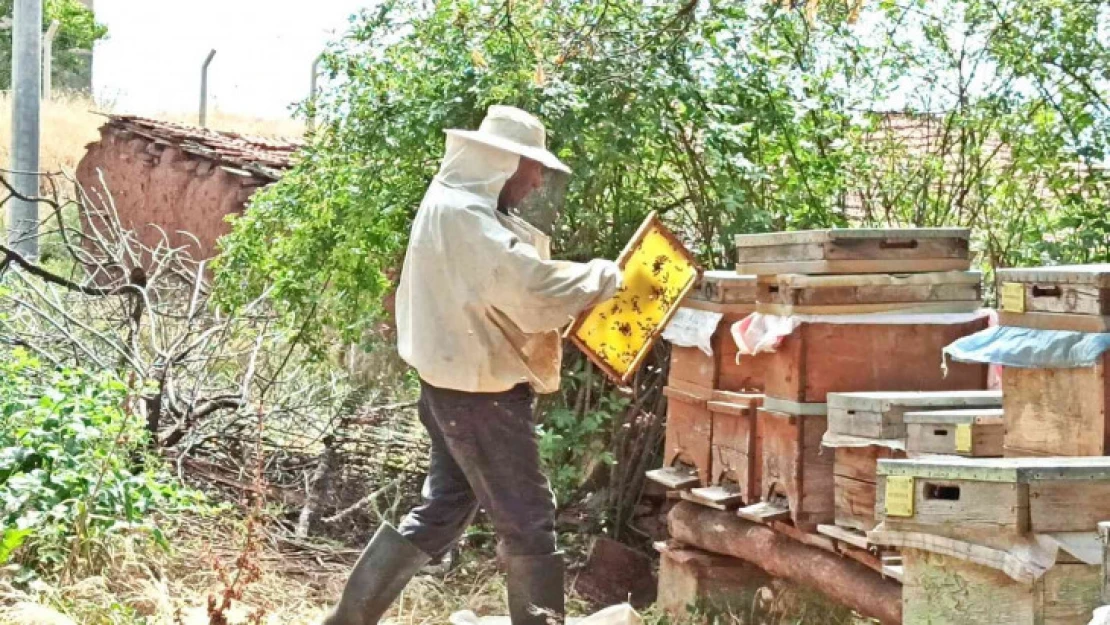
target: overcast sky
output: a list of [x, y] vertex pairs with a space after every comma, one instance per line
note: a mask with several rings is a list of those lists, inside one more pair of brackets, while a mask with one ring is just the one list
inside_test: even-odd
[[164, 0], [96, 0], [97, 18], [109, 27], [109, 39], [98, 44], [94, 65], [94, 89], [99, 103], [113, 104], [118, 111], [144, 114], [197, 111], [199, 103], [200, 68], [210, 48], [218, 50], [210, 69], [210, 108], [215, 107], [227, 112], [272, 118], [286, 116], [290, 104], [307, 96], [312, 62], [329, 41], [346, 31], [347, 17], [373, 2], [369, 0], [195, 0], [172, 2]]

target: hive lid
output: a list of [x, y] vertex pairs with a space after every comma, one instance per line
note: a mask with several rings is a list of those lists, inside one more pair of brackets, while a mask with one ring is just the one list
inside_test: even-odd
[[949, 456], [929, 456], [914, 459], [880, 460], [877, 469], [878, 475], [891, 476], [905, 476], [929, 479], [941, 479], [1012, 483], [1026, 483], [1036, 481], [1079, 481], [1110, 480], [1110, 457], [1105, 456], [1089, 457], [1013, 458], [969, 458]]
[[1003, 418], [1003, 410], [999, 408], [978, 408], [974, 409], [936, 410], [907, 412], [903, 416], [903, 422], [907, 424], [971, 424], [987, 422], [995, 422]]
[[887, 391], [844, 393], [828, 393], [828, 406], [830, 410], [854, 410], [884, 413], [896, 407], [932, 407], [1001, 407], [1002, 395], [1000, 391], [980, 390], [965, 390], [961, 391]]
[[763, 284], [776, 284], [783, 287], [796, 288], [828, 288], [846, 286], [919, 286], [942, 285], [980, 285], [982, 276], [980, 271], [941, 271], [939, 272], [909, 273], [848, 274], [817, 275], [784, 273], [759, 276], [758, 281]]
[[740, 247], [755, 247], [788, 244], [823, 243], [840, 240], [884, 239], [936, 239], [947, 238], [970, 239], [970, 230], [965, 228], [845, 228], [843, 229], [831, 229], [735, 235], [735, 244]]
[[1043, 267], [1000, 269], [996, 271], [1001, 282], [1042, 283], [1071, 284], [1095, 286], [1102, 288], [1110, 288], [1110, 262], [1101, 264], [1049, 266]]

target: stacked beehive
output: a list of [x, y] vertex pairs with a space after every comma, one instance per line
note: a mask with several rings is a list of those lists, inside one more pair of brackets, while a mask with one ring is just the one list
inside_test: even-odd
[[1104, 571], [1099, 567], [1104, 553], [1095, 528], [1110, 515], [1110, 458], [970, 458], [938, 457], [880, 461], [878, 470], [880, 499], [877, 509], [882, 524], [869, 535], [875, 543], [901, 548], [903, 560], [903, 612], [905, 624], [944, 624], [1083, 625], [1099, 603]]
[[755, 305], [756, 278], [729, 271], [711, 271], [703, 274], [682, 305], [691, 313], [692, 322], [710, 324], [709, 353], [694, 345], [673, 345], [667, 389], [668, 409], [663, 468], [647, 473], [650, 478], [699, 502], [718, 507], [733, 506], [753, 496], [757, 489], [753, 485], [756, 440], [754, 434], [755, 408], [761, 403], [764, 374], [763, 357], [737, 360], [737, 346], [728, 333], [730, 326], [753, 312]]
[[[798, 528], [810, 532], [834, 520], [834, 454], [821, 448], [827, 428], [829, 393], [909, 389], [925, 391], [973, 390], [986, 388], [986, 367], [979, 365], [954, 364], [945, 375], [940, 366], [941, 351], [948, 343], [985, 327], [987, 321], [972, 314], [980, 304], [979, 275], [969, 270], [967, 229], [864, 229], [802, 232], [737, 236], [740, 261], [737, 272], [758, 274], [757, 310], [781, 337], [765, 364], [765, 404], [758, 412], [756, 427], [761, 453], [760, 502], [739, 512], [746, 518], [760, 521], [789, 517]], [[880, 452], [867, 449], [861, 466], [874, 463]]]
[[[906, 414], [910, 449], [954, 455], [879, 462], [876, 514], [881, 524], [868, 536], [874, 543], [903, 549], [904, 580], [903, 607], [906, 623], [951, 623], [1084, 624], [1099, 601], [1105, 574], [1099, 565], [1105, 556], [1097, 535], [1099, 523], [1110, 519], [1110, 377], [1106, 376], [1110, 345], [1110, 265], [999, 270], [1001, 325], [950, 345], [945, 351], [962, 361], [1002, 365], [1003, 412], [962, 410], [930, 415]], [[1001, 459], [971, 458], [988, 454], [1008, 456]]]
[[[852, 393], [830, 393], [828, 399], [829, 430], [823, 441], [824, 447], [833, 449], [834, 498], [835, 525], [843, 529], [865, 532], [875, 527], [877, 463], [880, 459], [904, 458], [908, 453], [919, 454], [924, 452], [917, 441], [925, 441], [935, 450], [951, 440], [954, 448], [967, 446], [969, 454], [973, 444], [963, 440], [963, 427], [957, 442], [956, 427], [940, 425], [948, 420], [962, 418], [951, 415], [987, 415], [1002, 405], [1001, 392], [982, 390], [966, 391], [883, 391]], [[990, 450], [981, 443], [973, 449], [980, 454]], [[913, 443], [909, 439], [910, 430], [914, 432]], [[823, 533], [832, 533], [820, 527]]]
[[[1002, 375], [1006, 429], [1004, 445], [1006, 456], [1097, 456], [1110, 454], [1110, 353], [1104, 352], [1093, 362], [1069, 362], [1066, 357], [1050, 366], [1005, 366]], [[1004, 327], [1028, 328], [1029, 339], [1070, 347], [1083, 343], [1094, 344], [1107, 341], [1105, 337], [1110, 330], [1110, 264], [1097, 265], [1045, 267], [1026, 269], [1004, 269], [998, 271], [1001, 296], [1000, 324]], [[1009, 362], [1002, 358], [1000, 364]]]

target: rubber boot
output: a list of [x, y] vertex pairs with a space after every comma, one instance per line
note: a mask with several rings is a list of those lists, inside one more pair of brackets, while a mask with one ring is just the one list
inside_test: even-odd
[[414, 545], [389, 524], [382, 524], [353, 568], [339, 602], [324, 619], [320, 625], [376, 625], [407, 584], [431, 558]]
[[564, 600], [564, 565], [561, 553], [540, 556], [510, 556], [506, 558], [507, 585], [509, 609], [512, 625], [563, 625], [565, 613]]

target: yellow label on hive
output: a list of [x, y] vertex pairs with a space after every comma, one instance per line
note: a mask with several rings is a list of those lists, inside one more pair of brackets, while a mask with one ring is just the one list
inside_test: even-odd
[[972, 428], [970, 424], [959, 424], [956, 426], [955, 443], [957, 452], [962, 453], [971, 453], [973, 449], [972, 434]]
[[896, 517], [912, 517], [914, 513], [914, 478], [910, 476], [887, 476], [885, 490], [885, 511], [887, 516]]
[[1021, 313], [1025, 313], [1025, 289], [1023, 284], [1019, 283], [1003, 283], [1001, 286], [1001, 295], [1000, 299], [1001, 309], [1006, 312]]

